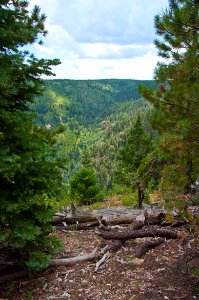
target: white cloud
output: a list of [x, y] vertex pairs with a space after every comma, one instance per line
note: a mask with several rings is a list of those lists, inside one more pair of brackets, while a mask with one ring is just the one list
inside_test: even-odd
[[81, 43], [83, 44], [79, 44], [81, 49], [80, 54], [81, 52], [81, 58], [87, 58], [110, 59], [131, 58], [139, 56], [142, 56], [150, 52], [154, 52], [155, 50], [154, 45], [120, 45], [116, 44], [90, 43]]
[[44, 40], [44, 45], [35, 44], [33, 50], [39, 57], [54, 58], [60, 58], [62, 62], [61, 66], [56, 67], [55, 71], [58, 78], [90, 79], [95, 78], [124, 78], [151, 79], [153, 71], [157, 61], [156, 51], [153, 45], [154, 33], [153, 23], [154, 15], [160, 12], [161, 8], [167, 6], [167, 0], [153, 0], [149, 1], [145, 0], [102, 0], [98, 1], [94, 0], [30, 0], [31, 7], [36, 4], [40, 6], [47, 16], [46, 27], [49, 33]]
[[42, 45], [36, 43], [34, 44], [35, 50], [36, 48], [39, 52], [50, 55], [55, 53], [54, 50], [54, 49], [46, 47]]
[[157, 57], [152, 55], [146, 55], [143, 57], [139, 57], [128, 59], [81, 59], [75, 60], [67, 59], [63, 60], [61, 65], [56, 68], [57, 78], [80, 79], [92, 79], [109, 78], [132, 79], [152, 79], [153, 75], [153, 69], [155, 68], [157, 61]]

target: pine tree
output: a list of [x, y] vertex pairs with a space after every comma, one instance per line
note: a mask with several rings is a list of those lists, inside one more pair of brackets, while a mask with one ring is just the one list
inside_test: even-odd
[[18, 252], [22, 265], [37, 270], [41, 269], [46, 267], [52, 254], [60, 247], [60, 242], [53, 237], [49, 237], [49, 233], [52, 229], [50, 222], [62, 192], [62, 162], [56, 159], [56, 137], [58, 133], [63, 131], [63, 127], [53, 131], [34, 125], [34, 114], [28, 109], [36, 96], [41, 94], [43, 87], [41, 75], [52, 75], [51, 66], [59, 64], [59, 60], [52, 60], [38, 59], [24, 49], [26, 45], [39, 42], [39, 38], [46, 35], [46, 31], [44, 27], [45, 15], [41, 14], [39, 9], [36, 5], [32, 11], [28, 12], [28, 1], [6, 1], [0, 0], [0, 7], [0, 161], [0, 198], [1, 202], [0, 209], [0, 241], [6, 246], [10, 247]]
[[132, 174], [137, 170], [141, 163], [141, 162], [145, 157], [152, 149], [152, 141], [149, 135], [145, 133], [141, 120], [140, 115], [138, 115], [135, 124], [131, 129], [127, 137], [127, 139], [124, 145], [120, 151], [118, 157], [120, 164], [121, 168], [123, 168], [123, 173], [125, 172], [129, 178], [130, 182], [132, 182]]
[[156, 91], [143, 87], [140, 90], [144, 97], [153, 104], [156, 109], [152, 121], [153, 127], [158, 130], [161, 135], [161, 139], [159, 144], [159, 148], [167, 162], [164, 167], [162, 173], [162, 182], [161, 187], [165, 190], [170, 191], [170, 194], [190, 193], [192, 185], [198, 174], [199, 152], [199, 124], [198, 126], [199, 114], [199, 48], [198, 36], [199, 30], [199, 2], [196, 0], [169, 0], [169, 7], [162, 14], [155, 17], [155, 26], [157, 34], [161, 36], [161, 40], [155, 40], [155, 44], [159, 52], [159, 56], [165, 60], [158, 64], [155, 71], [155, 79], [159, 82], [159, 87]]
[[70, 181], [70, 190], [71, 198], [78, 202], [82, 204], [90, 204], [97, 201], [98, 200], [99, 188], [95, 174], [91, 167], [87, 166], [81, 168], [72, 178]]

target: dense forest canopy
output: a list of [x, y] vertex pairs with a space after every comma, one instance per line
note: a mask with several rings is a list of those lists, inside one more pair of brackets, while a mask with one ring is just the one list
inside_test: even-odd
[[115, 171], [118, 167], [117, 158], [117, 154], [120, 147], [124, 144], [128, 134], [135, 121], [137, 113], [140, 113], [145, 131], [150, 131], [149, 120], [151, 107], [141, 98], [137, 87], [142, 84], [152, 88], [156, 87], [155, 81], [135, 80], [120, 80], [116, 79], [98, 80], [55, 80], [49, 80], [45, 81], [45, 91], [44, 96], [37, 98], [31, 108], [38, 112], [38, 117], [35, 122], [47, 127], [54, 128], [61, 124], [67, 124], [69, 130], [63, 139], [60, 151], [66, 149], [65, 153], [70, 157], [68, 164], [68, 172], [64, 175], [67, 182], [73, 173], [79, 169], [81, 162], [85, 155], [89, 156], [90, 162], [96, 172], [99, 184], [101, 188], [110, 189], [113, 183]]
[[103, 120], [112, 113], [117, 113], [118, 106], [122, 103], [129, 100], [135, 101], [141, 97], [138, 90], [139, 83], [155, 89], [156, 85], [154, 80], [144, 80], [113, 79], [91, 80], [79, 80], [56, 79], [52, 80], [45, 80], [45, 91], [43, 96], [36, 101], [33, 107], [39, 114], [39, 118], [38, 120], [41, 124], [50, 123], [54, 126], [60, 125], [60, 122], [69, 123], [69, 126], [74, 130], [76, 122], [80, 125], [87, 127], [91, 125], [94, 125]]

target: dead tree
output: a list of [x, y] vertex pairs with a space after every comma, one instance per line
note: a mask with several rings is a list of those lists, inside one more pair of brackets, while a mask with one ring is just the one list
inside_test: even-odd
[[138, 191], [138, 208], [141, 209], [143, 208], [143, 203], [145, 195], [144, 192], [144, 188], [142, 182], [145, 177], [153, 170], [154, 165], [156, 161], [156, 159], [153, 159], [149, 168], [139, 179], [135, 181], [136, 183], [136, 184]]
[[178, 236], [176, 232], [172, 230], [163, 229], [155, 228], [146, 228], [148, 229], [134, 230], [123, 230], [122, 232], [114, 231], [104, 231], [106, 232], [101, 231], [100, 234], [104, 239], [111, 240], [118, 240], [125, 241], [131, 239], [149, 237], [161, 237], [171, 239], [176, 239]]

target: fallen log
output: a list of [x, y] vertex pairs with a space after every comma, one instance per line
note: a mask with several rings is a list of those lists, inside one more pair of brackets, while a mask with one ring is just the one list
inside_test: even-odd
[[[49, 265], [50, 267], [59, 266], [68, 266], [72, 265], [86, 261], [91, 261], [95, 259], [98, 255], [97, 254], [98, 247], [96, 247], [91, 253], [84, 255], [69, 258], [61, 259], [51, 259]], [[4, 275], [0, 277], [0, 284], [4, 284], [4, 283], [21, 279], [25, 277], [27, 278], [30, 274], [30, 271], [26, 270], [22, 270], [20, 271], [12, 272]]]
[[[64, 222], [67, 224], [72, 224], [83, 223], [94, 222], [99, 220], [99, 216], [91, 215], [77, 215], [73, 216], [71, 215], [68, 215], [64, 216], [54, 216], [53, 220], [51, 222], [52, 225], [56, 225], [60, 224]], [[133, 215], [128, 215], [126, 216], [111, 216], [107, 217], [107, 216], [102, 217], [101, 215], [101, 219], [102, 223], [106, 223], [106, 225], [110, 225], [129, 224], [135, 221], [136, 217]]]
[[128, 231], [138, 230], [143, 228], [145, 225], [145, 223], [143, 222], [136, 221], [134, 222], [129, 225], [128, 226], [125, 231], [127, 230]]
[[136, 220], [136, 216], [132, 215], [129, 215], [125, 216], [120, 216], [114, 217], [116, 216], [110, 217], [104, 217], [102, 218], [102, 222], [105, 221], [107, 225], [111, 225], [109, 226], [115, 225], [126, 224], [130, 224]]
[[[106, 211], [88, 213], [90, 212], [76, 212], [75, 214], [69, 213], [56, 213], [51, 223], [54, 225], [56, 225], [60, 224], [64, 222], [68, 224], [84, 223], [97, 221], [100, 219], [104, 225], [110, 225], [129, 224], [133, 222], [140, 216], [130, 211], [127, 213], [123, 211], [117, 211], [119, 210], [109, 212], [108, 209], [106, 213]], [[140, 217], [143, 217], [143, 222], [144, 220], [147, 225], [150, 224], [159, 224], [164, 218], [164, 213], [155, 211], [143, 211], [145, 212], [141, 213]]]
[[109, 231], [103, 232], [102, 230], [99, 234], [105, 239], [112, 240], [120, 240], [125, 241], [130, 239], [148, 237], [161, 237], [165, 238], [174, 239], [178, 237], [177, 233], [174, 231], [164, 229], [150, 228], [148, 230], [148, 228], [144, 230], [143, 229], [139, 230], [125, 230], [121, 232], [115, 231]]
[[69, 258], [61, 259], [51, 259], [49, 266], [67, 266], [86, 261], [90, 261], [97, 257], [96, 252], [97, 254], [98, 247], [96, 247], [91, 253], [84, 255]]
[[135, 252], [135, 257], [140, 258], [146, 254], [146, 252], [147, 252], [151, 249], [156, 247], [163, 243], [165, 240], [162, 238], [157, 238], [159, 239], [151, 240], [147, 241], [140, 245], [136, 247]]
[[88, 230], [93, 228], [99, 225], [99, 222], [98, 221], [95, 221], [91, 222], [82, 223], [70, 224], [62, 225], [58, 225], [54, 228], [68, 231], [70, 230], [72, 231], [81, 230]]
[[64, 222], [67, 224], [74, 224], [81, 223], [92, 222], [97, 221], [97, 217], [92, 215], [85, 215], [81, 214], [83, 215], [74, 215], [58, 216], [54, 216], [53, 220], [51, 222], [52, 225], [56, 225], [60, 224]]
[[[106, 251], [108, 251], [117, 252], [125, 243], [125, 241], [123, 240], [113, 240], [111, 244], [106, 247]], [[127, 229], [130, 230], [128, 229], [132, 230], [136, 230], [141, 229], [144, 225], [144, 223], [142, 222], [135, 222], [128, 225]], [[103, 230], [104, 230], [103, 226], [102, 229]]]

